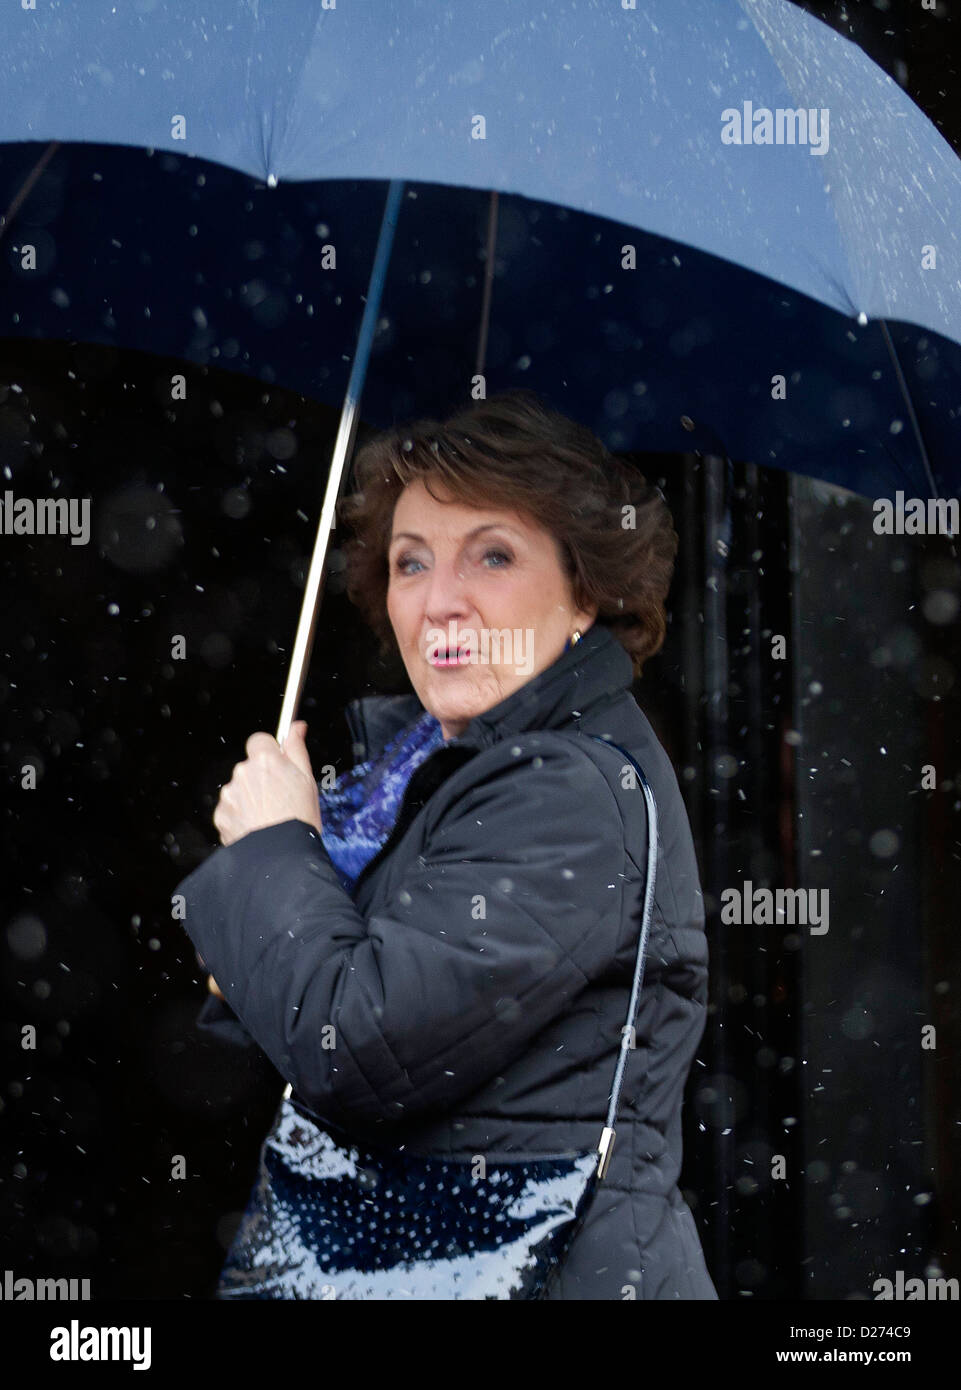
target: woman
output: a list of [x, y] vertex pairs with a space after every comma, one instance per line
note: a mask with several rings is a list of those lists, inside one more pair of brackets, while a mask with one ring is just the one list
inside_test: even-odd
[[701, 893], [689, 824], [671, 763], [629, 689], [647, 657], [661, 648], [677, 538], [661, 494], [610, 456], [599, 440], [525, 391], [511, 391], [472, 406], [440, 424], [429, 419], [368, 441], [354, 461], [358, 491], [341, 506], [356, 535], [348, 547], [348, 591], [385, 643], [399, 648], [414, 694], [356, 698], [346, 712], [362, 762], [319, 794], [299, 721], [282, 750], [266, 732], [252, 735], [213, 816], [224, 845], [182, 883], [186, 930], [224, 993], [201, 1010], [201, 1024], [263, 1049], [309, 1111], [362, 1142], [432, 1154], [543, 1153], [595, 1148], [604, 1118], [631, 986], [645, 879], [644, 831], [629, 831], [612, 783], [611, 756], [590, 735], [602, 735], [632, 754], [648, 777], [658, 808], [659, 856], [645, 974], [611, 1162], [549, 1294], [552, 1299], [716, 1299], [690, 1210], [679, 1195], [682, 1091], [705, 1024], [707, 957]]

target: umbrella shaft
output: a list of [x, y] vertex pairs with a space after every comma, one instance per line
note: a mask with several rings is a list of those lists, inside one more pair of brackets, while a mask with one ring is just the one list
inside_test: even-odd
[[283, 747], [300, 702], [310, 658], [329, 541], [345, 474], [345, 464], [353, 446], [358, 419], [358, 408], [366, 373], [403, 190], [403, 181], [392, 180], [389, 188], [355, 354], [342, 411], [303, 600], [276, 738]]

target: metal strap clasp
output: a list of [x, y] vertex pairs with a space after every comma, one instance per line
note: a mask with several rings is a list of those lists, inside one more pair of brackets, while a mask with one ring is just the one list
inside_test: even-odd
[[605, 1126], [602, 1132], [598, 1146], [599, 1160], [596, 1177], [600, 1180], [606, 1176], [613, 1148], [615, 1137], [615, 1129]]

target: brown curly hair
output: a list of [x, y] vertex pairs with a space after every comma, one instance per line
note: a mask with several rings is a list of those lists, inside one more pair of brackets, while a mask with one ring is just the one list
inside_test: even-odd
[[637, 678], [646, 659], [662, 647], [666, 629], [665, 603], [679, 542], [663, 493], [610, 452], [591, 431], [546, 405], [532, 390], [517, 387], [472, 404], [440, 422], [428, 417], [382, 432], [360, 445], [354, 460], [355, 491], [341, 500], [337, 512], [355, 533], [343, 546], [347, 597], [358, 606], [380, 640], [384, 654], [399, 655], [387, 610], [388, 554], [395, 505], [405, 486], [415, 478], [436, 478], [458, 503], [515, 511], [554, 535], [578, 608], [597, 603], [597, 624], [608, 626], [630, 655]]

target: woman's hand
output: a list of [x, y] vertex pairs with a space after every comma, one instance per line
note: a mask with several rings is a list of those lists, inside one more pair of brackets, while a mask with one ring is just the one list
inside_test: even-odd
[[212, 818], [223, 845], [229, 845], [252, 831], [294, 819], [302, 820], [318, 831], [322, 829], [317, 785], [305, 745], [306, 721], [295, 721], [282, 749], [273, 736], [263, 732], [252, 733], [246, 744], [247, 759], [235, 765], [230, 781], [223, 786]]

